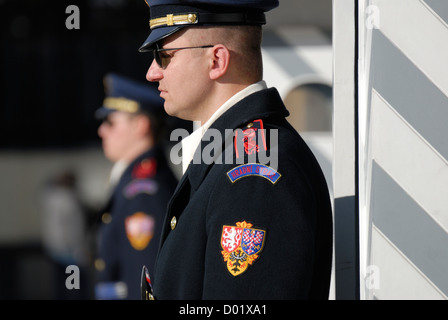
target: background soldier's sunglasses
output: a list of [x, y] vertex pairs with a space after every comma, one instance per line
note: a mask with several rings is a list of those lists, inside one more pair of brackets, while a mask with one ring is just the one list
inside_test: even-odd
[[173, 51], [178, 52], [176, 51], [187, 49], [191, 49], [208, 48], [213, 47], [213, 45], [197, 46], [191, 47], [171, 48], [165, 48], [167, 49], [159, 48], [157, 44], [156, 49], [153, 49], [152, 51], [154, 59], [160, 68], [164, 69], [167, 67], [170, 62], [170, 61], [174, 54], [169, 55], [164, 52], [168, 51]]

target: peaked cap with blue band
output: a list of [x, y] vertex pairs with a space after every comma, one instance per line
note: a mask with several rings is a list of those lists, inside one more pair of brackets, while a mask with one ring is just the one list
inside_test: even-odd
[[95, 117], [99, 119], [105, 119], [111, 112], [118, 111], [133, 113], [148, 112], [156, 115], [164, 110], [163, 108], [164, 100], [161, 98], [157, 89], [148, 83], [140, 82], [111, 72], [104, 77], [104, 83], [106, 96], [103, 102], [103, 106], [96, 110]]
[[149, 36], [139, 50], [141, 52], [150, 51], [155, 45], [159, 41], [187, 26], [208, 26], [231, 25], [264, 25], [266, 21], [264, 13], [278, 6], [279, 0], [146, 0], [150, 10], [150, 16], [149, 25], [151, 30]]

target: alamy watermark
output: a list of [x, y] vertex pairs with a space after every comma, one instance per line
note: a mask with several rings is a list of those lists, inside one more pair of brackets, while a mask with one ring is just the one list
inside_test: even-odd
[[[192, 164], [213, 164], [234, 164], [257, 163], [268, 165], [273, 169], [277, 171], [278, 165], [278, 129], [272, 129], [268, 130], [255, 128], [244, 129], [225, 129], [224, 133], [217, 129], [209, 128], [205, 133], [201, 140], [202, 147], [198, 148], [192, 160]], [[178, 143], [172, 147], [170, 154], [170, 159], [173, 164], [177, 165], [182, 163], [182, 144], [181, 140], [185, 138], [190, 134], [186, 129], [175, 129], [170, 136], [170, 141]]]
[[375, 29], [380, 29], [380, 21], [381, 23], [380, 14], [380, 10], [378, 6], [374, 5], [370, 5], [366, 7], [365, 14], [365, 24], [366, 28], [370, 30]]
[[74, 5], [70, 5], [66, 7], [65, 13], [70, 15], [66, 18], [65, 24], [66, 28], [70, 30], [75, 29], [80, 29], [80, 11], [78, 6]]
[[[374, 5], [368, 5], [365, 10], [365, 25], [367, 29], [380, 29], [380, 10], [378, 6]], [[76, 29], [80, 29], [80, 8], [76, 5], [70, 5], [66, 7], [65, 13], [70, 15], [66, 19], [65, 24], [66, 28], [70, 30]]]
[[80, 289], [80, 270], [78, 266], [74, 265], [70, 265], [66, 267], [65, 273], [70, 275], [66, 278], [65, 285], [68, 290], [79, 289]]
[[366, 289], [371, 290], [376, 289], [380, 289], [380, 270], [378, 266], [374, 265], [368, 265], [366, 269], [366, 275], [364, 284], [365, 284]]

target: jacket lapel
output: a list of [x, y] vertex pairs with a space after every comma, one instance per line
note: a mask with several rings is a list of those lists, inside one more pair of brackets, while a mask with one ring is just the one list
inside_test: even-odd
[[160, 245], [161, 247], [170, 231], [171, 227], [171, 220], [173, 216], [178, 218], [181, 214], [189, 202], [191, 186], [186, 172], [182, 177], [177, 186], [168, 204], [167, 209], [167, 213], [165, 217], [164, 226], [162, 232]]

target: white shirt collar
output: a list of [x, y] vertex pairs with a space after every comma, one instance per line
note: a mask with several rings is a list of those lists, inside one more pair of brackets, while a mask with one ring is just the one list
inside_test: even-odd
[[233, 96], [228, 100], [220, 107], [216, 110], [214, 114], [207, 120], [205, 124], [194, 130], [192, 134], [182, 140], [182, 168], [184, 174], [193, 158], [195, 152], [203, 136], [209, 127], [223, 114], [238, 102], [244, 98], [256, 92], [267, 88], [265, 81], [260, 81], [253, 84], [240, 91]]
[[129, 164], [129, 163], [123, 160], [120, 160], [114, 163], [110, 173], [109, 182], [109, 187], [112, 189], [116, 186], [121, 178], [122, 175], [127, 168]]

